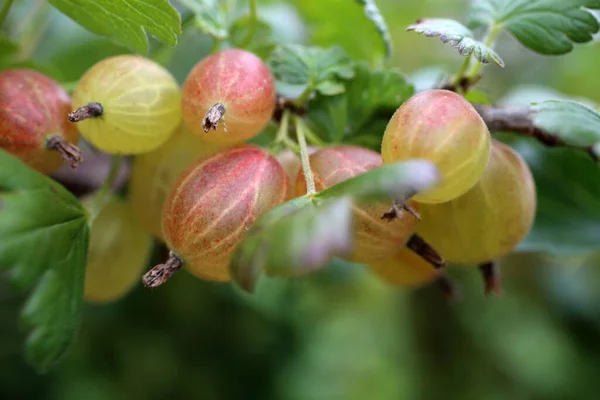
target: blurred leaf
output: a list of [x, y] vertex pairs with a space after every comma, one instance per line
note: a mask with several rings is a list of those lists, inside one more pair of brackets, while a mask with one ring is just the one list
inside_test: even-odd
[[12, 67], [13, 56], [18, 54], [19, 49], [19, 45], [8, 38], [4, 35], [0, 33], [0, 69], [3, 69], [7, 68]]
[[324, 2], [320, 0], [295, 0], [294, 4], [308, 25], [311, 34], [310, 41], [315, 45], [326, 47], [335, 46], [340, 46], [354, 59], [366, 60], [373, 64], [382, 61], [385, 56], [385, 50], [383, 46], [375, 45], [381, 42], [382, 37], [378, 29], [373, 29], [373, 21], [365, 17], [365, 7], [356, 6], [365, 4], [365, 0], [340, 0], [332, 2]]
[[350, 136], [373, 133], [364, 131], [377, 112], [383, 109], [392, 111], [389, 116], [405, 101], [413, 95], [414, 91], [412, 86], [401, 73], [394, 69], [387, 69], [379, 68], [371, 71], [363, 62], [356, 65], [354, 78], [346, 83], [345, 93], [341, 95], [332, 97], [319, 96], [309, 104], [309, 119], [317, 125], [320, 131], [327, 133], [334, 141], [341, 141], [344, 136]]
[[426, 190], [437, 183], [439, 179], [439, 172], [433, 163], [423, 160], [410, 160], [386, 165], [373, 169], [347, 180], [343, 181], [316, 194], [315, 198], [324, 199], [335, 197], [350, 196], [356, 203], [367, 202], [375, 202], [384, 200], [407, 199], [422, 191]]
[[448, 79], [451, 75], [441, 66], [430, 66], [418, 70], [410, 74], [408, 78], [409, 83], [413, 85], [415, 93], [427, 90], [441, 87]]
[[475, 89], [473, 89], [464, 95], [464, 98], [468, 101], [473, 104], [488, 104], [486, 105], [492, 104], [492, 100], [487, 93], [481, 90]]
[[36, 286], [26, 305], [22, 316], [24, 324], [32, 331], [27, 340], [27, 358], [38, 371], [47, 371], [62, 356], [73, 339], [81, 318], [81, 310], [89, 230], [87, 213], [79, 201], [58, 183], [31, 169], [7, 152], [0, 150], [0, 256], [0, 269], [8, 269], [11, 281], [21, 289]]
[[508, 135], [503, 139], [512, 146], [524, 157], [531, 169], [535, 178], [537, 193], [537, 208], [535, 221], [532, 230], [525, 240], [517, 248], [521, 251], [543, 251], [558, 255], [569, 255], [593, 252], [600, 249], [600, 178], [600, 168], [593, 163], [588, 155], [578, 150], [563, 148], [548, 148], [534, 140]]
[[535, 125], [540, 128], [557, 136], [567, 144], [575, 146], [591, 146], [597, 143], [600, 144], [600, 114], [591, 108], [573, 101], [550, 100], [531, 105], [531, 117]]
[[[245, 49], [254, 53], [264, 59], [270, 55], [277, 43], [273, 37], [273, 32], [270, 25], [261, 19], [257, 19], [255, 22], [255, 31], [252, 40], [248, 46], [245, 46]], [[245, 39], [250, 28], [251, 18], [249, 15], [245, 15], [234, 21], [230, 28], [230, 41], [235, 46], [239, 46]]]
[[219, 3], [217, 0], [178, 0], [195, 15], [195, 24], [199, 27], [201, 31], [217, 39], [222, 40], [226, 39], [228, 36], [228, 29], [226, 20], [227, 10], [224, 2]]
[[448, 43], [453, 47], [457, 48], [459, 53], [463, 56], [469, 56], [473, 55], [477, 60], [484, 64], [494, 61], [499, 67], [504, 67], [504, 62], [496, 52], [482, 43], [473, 38], [473, 33], [466, 27], [454, 20], [448, 19], [437, 19], [424, 19], [420, 20], [415, 24], [409, 26], [406, 30], [424, 34], [427, 37], [439, 36], [443, 43]]
[[234, 253], [231, 263], [232, 274], [235, 280], [244, 290], [252, 292], [263, 270], [270, 277], [290, 277], [302, 275], [324, 266], [332, 257], [347, 254], [351, 249], [351, 201], [346, 197], [317, 204], [307, 197], [303, 196], [285, 203], [266, 214], [252, 227]]
[[0, 33], [0, 60], [4, 59], [13, 55], [17, 53], [19, 49], [19, 44], [14, 42], [4, 35]]
[[390, 57], [392, 52], [392, 43], [390, 34], [384, 19], [382, 15], [374, 1], [375, 0], [356, 0], [356, 2], [364, 7], [364, 12], [366, 17], [373, 23], [383, 42], [384, 49], [384, 53], [386, 57]]
[[176, 46], [178, 37], [182, 32], [180, 16], [176, 9], [166, 0], [113, 0], [109, 2], [101, 2], [93, 0], [48, 0], [52, 5], [81, 25], [92, 32], [109, 38], [139, 53], [145, 54], [148, 50], [148, 40], [146, 31], [162, 42], [172, 46]]
[[332, 95], [342, 93], [345, 87], [339, 82], [354, 77], [354, 67], [352, 59], [339, 47], [333, 47], [326, 49], [296, 45], [281, 45], [274, 50], [269, 60], [269, 64], [278, 84], [278, 91], [288, 97], [293, 97], [296, 93], [291, 94], [289, 90], [290, 86], [304, 93], [316, 91], [325, 95]]
[[598, 21], [588, 9], [600, 9], [600, 0], [480, 0], [473, 3], [469, 20], [469, 26], [474, 27], [493, 25], [497, 27], [504, 27], [510, 32], [526, 47], [533, 51], [547, 55], [559, 55], [568, 53], [573, 50], [573, 43], [583, 43], [590, 42], [593, 38], [592, 34], [597, 33], [600, 27]]

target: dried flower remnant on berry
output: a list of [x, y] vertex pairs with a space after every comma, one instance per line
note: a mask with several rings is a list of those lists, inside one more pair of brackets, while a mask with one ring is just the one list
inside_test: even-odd
[[97, 102], [92, 102], [84, 106], [78, 108], [72, 112], [67, 115], [70, 121], [75, 123], [87, 119], [101, 116], [104, 112], [101, 104]]
[[224, 130], [227, 131], [226, 125], [223, 118], [226, 111], [225, 106], [221, 103], [217, 103], [210, 108], [203, 119], [202, 124], [203, 128], [206, 133], [210, 130], [216, 130], [220, 121], [222, 121]]

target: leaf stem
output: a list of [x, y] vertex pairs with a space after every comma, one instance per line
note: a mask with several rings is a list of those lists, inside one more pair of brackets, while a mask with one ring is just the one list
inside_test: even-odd
[[246, 48], [251, 42], [255, 34], [257, 26], [257, 7], [256, 0], [250, 0], [249, 2], [250, 12], [249, 16], [250, 18], [248, 31], [244, 39], [239, 46], [242, 48]]
[[320, 147], [324, 147], [325, 143], [312, 131], [304, 121], [300, 121], [300, 122], [303, 126], [305, 135], [307, 140], [313, 145]]
[[472, 55], [467, 56], [452, 79], [450, 83], [454, 87], [460, 87], [459, 83], [460, 81], [466, 73], [471, 63]]
[[307, 194], [312, 195], [316, 193], [316, 189], [312, 172], [310, 165], [307, 145], [306, 141], [304, 127], [300, 117], [295, 117], [295, 124], [298, 140], [300, 147], [300, 156], [307, 188]]
[[0, 8], [0, 27], [1, 29], [8, 15], [10, 9], [14, 1], [15, 0], [5, 0], [1, 10]]
[[107, 200], [108, 195], [111, 191], [120, 171], [123, 157], [114, 155], [116, 156], [112, 156], [110, 168], [108, 175], [101, 187], [95, 193], [92, 205], [91, 214], [91, 222], [96, 218], [103, 208]]
[[297, 99], [292, 102], [296, 107], [301, 108], [302, 108], [307, 101], [313, 90], [313, 86], [312, 84], [308, 84], [306, 88], [300, 95]]
[[[484, 39], [484, 43], [488, 48], [493, 49], [493, 48], [498, 36], [502, 29], [502, 26], [497, 24], [491, 24], [489, 29]], [[471, 67], [467, 73], [466, 76], [470, 79], [477, 77], [482, 67], [483, 63], [479, 62], [475, 62]]]

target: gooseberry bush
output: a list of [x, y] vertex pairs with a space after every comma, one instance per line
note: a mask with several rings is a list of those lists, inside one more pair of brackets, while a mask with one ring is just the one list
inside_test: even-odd
[[[24, 44], [4, 25], [0, 45], [0, 267], [11, 284], [30, 293], [21, 318], [30, 333], [25, 346], [26, 359], [41, 373], [54, 367], [68, 350], [81, 319], [83, 302], [109, 304], [122, 299], [136, 287], [143, 291], [165, 285], [175, 273], [237, 287], [251, 293], [259, 290], [262, 277], [299, 280], [340, 260], [360, 264], [383, 281], [405, 290], [437, 283], [450, 298], [455, 293], [448, 272], [457, 264], [481, 270], [487, 292], [501, 290], [497, 260], [515, 251], [541, 251], [559, 254], [588, 253], [600, 248], [600, 242], [584, 232], [599, 232], [600, 213], [561, 196], [573, 182], [593, 192], [600, 203], [600, 117], [593, 100], [529, 97], [520, 104], [488, 96], [479, 86], [485, 72], [511, 63], [493, 49], [501, 32], [517, 40], [521, 50], [558, 57], [592, 41], [599, 30], [597, 0], [473, 0], [465, 24], [442, 16], [424, 17], [406, 28], [406, 35], [437, 37], [464, 57], [454, 70], [431, 77], [404, 75], [394, 62], [388, 22], [373, 0], [335, 2], [361, 22], [350, 39], [341, 20], [339, 43], [320, 43], [318, 34], [293, 39], [277, 21], [263, 17], [271, 2], [239, 2], [146, 0], [110, 2], [51, 0], [50, 5], [88, 30], [124, 47], [122, 52], [90, 61], [76, 81], [66, 81], [42, 63], [22, 61]], [[195, 64], [176, 79], [172, 62], [186, 35], [211, 45], [185, 48], [195, 56]], [[74, 183], [91, 179], [85, 162], [97, 154], [106, 155], [105, 181], [82, 194]], [[12, 0], [3, 2], [0, 25], [11, 15]], [[154, 253], [165, 256], [157, 265], [148, 265]], [[70, 178], [54, 173], [66, 163]], [[562, 231], [566, 238], [558, 241], [551, 231]], [[588, 171], [580, 177], [569, 172], [583, 169]], [[565, 203], [558, 213], [552, 204]]]

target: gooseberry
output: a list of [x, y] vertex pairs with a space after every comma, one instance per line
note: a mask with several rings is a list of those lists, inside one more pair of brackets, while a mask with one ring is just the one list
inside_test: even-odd
[[224, 149], [224, 146], [204, 142], [200, 137], [191, 134], [182, 124], [176, 133], [162, 146], [151, 152], [136, 156], [133, 162], [131, 177], [129, 185], [129, 198], [133, 206], [134, 213], [140, 225], [148, 232], [158, 239], [164, 241], [161, 224], [161, 214], [167, 195], [173, 184], [182, 171], [194, 161], [200, 159], [204, 159]]
[[231, 255], [248, 230], [258, 218], [285, 200], [288, 195], [288, 178], [285, 171], [276, 158], [259, 146], [243, 144], [218, 153], [206, 159], [194, 162], [179, 176], [168, 195], [162, 214], [162, 229], [166, 243], [171, 251], [170, 259], [149, 271], [144, 277], [145, 286], [154, 287], [160, 285], [174, 272], [183, 265], [194, 275], [203, 279], [217, 281], [231, 281], [229, 266]]
[[274, 112], [276, 101], [276, 94], [274, 80], [270, 71], [263, 61], [253, 53], [239, 49], [227, 49], [208, 56], [199, 62], [190, 72], [183, 85], [182, 98], [183, 119], [192, 133], [202, 135], [206, 141], [218, 143], [235, 144], [243, 142], [256, 136], [266, 127]]
[[76, 122], [83, 137], [100, 150], [113, 154], [139, 154], [151, 151], [165, 143], [181, 123], [181, 93], [177, 82], [167, 70], [155, 62], [140, 56], [132, 55], [119, 55], [102, 60], [90, 68], [81, 78], [73, 94], [73, 107], [77, 109], [69, 114], [70, 121]]
[[368, 264], [368, 268], [381, 278], [384, 281], [392, 285], [407, 287], [419, 287], [433, 282], [439, 275], [441, 270], [436, 268], [407, 247], [403, 247], [397, 254], [390, 258]]
[[[122, 199], [111, 198], [92, 222], [85, 278], [84, 299], [91, 303], [105, 303], [115, 301], [121, 298], [131, 291], [139, 279], [148, 262], [152, 245], [152, 237], [138, 226], [133, 215], [131, 204]], [[87, 205], [91, 204], [92, 198], [88, 198], [83, 201]]]
[[[356, 262], [366, 263], [388, 258], [398, 252], [408, 239], [418, 221], [415, 216], [407, 212], [402, 213], [399, 217], [391, 221], [382, 220], [383, 214], [387, 212], [390, 207], [390, 202], [383, 203], [374, 203], [353, 205], [353, 253], [346, 259]], [[341, 145], [322, 149], [311, 155], [309, 160], [315, 183], [316, 190], [320, 191], [348, 179], [382, 165], [381, 156], [376, 152], [362, 147], [347, 145]], [[305, 195], [307, 190], [303, 171], [299, 171], [296, 181], [296, 196]], [[407, 204], [415, 210], [417, 206], [414, 201], [409, 200]]]
[[531, 171], [521, 156], [510, 147], [500, 142], [493, 140], [489, 163], [481, 179], [473, 188], [463, 195], [449, 202], [440, 204], [420, 204], [421, 222], [417, 228], [417, 232], [448, 261], [459, 264], [477, 264], [492, 261], [507, 254], [514, 249], [529, 232], [533, 223], [536, 209], [536, 193], [535, 184]]
[[63, 164], [63, 160], [75, 168], [82, 160], [81, 151], [76, 147], [79, 137], [76, 126], [67, 119], [67, 114], [71, 107], [71, 101], [67, 93], [58, 83], [46, 76], [36, 71], [24, 69], [13, 69], [0, 72], [0, 147], [19, 158], [29, 166], [43, 173], [48, 174], [54, 172]]
[[490, 151], [490, 136], [487, 126], [472, 105], [461, 96], [451, 91], [438, 89], [420, 92], [399, 107], [387, 125], [383, 138], [381, 152], [385, 164], [412, 159], [426, 159], [436, 164], [441, 174], [441, 180], [439, 184], [414, 196], [414, 200], [423, 203], [442, 203], [456, 198], [474, 186], [483, 173], [488, 162]]

